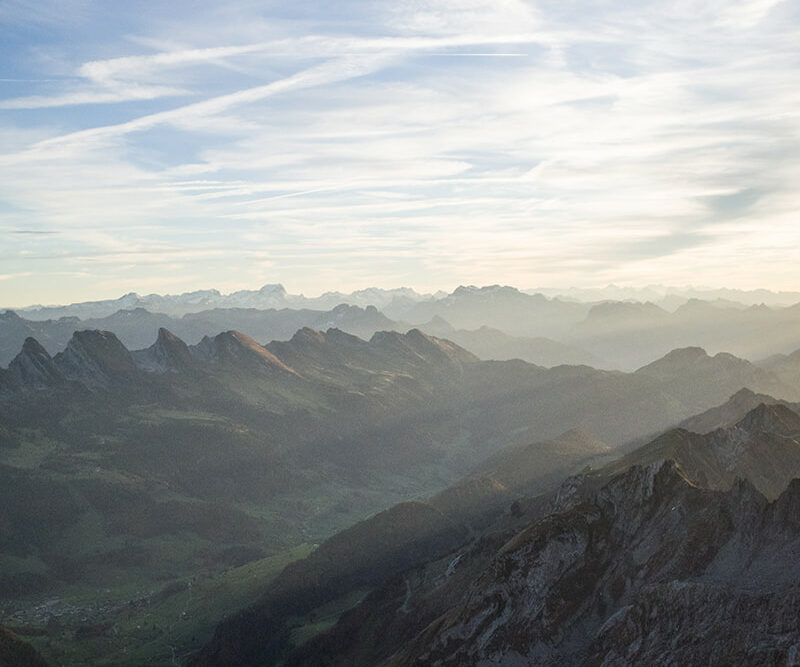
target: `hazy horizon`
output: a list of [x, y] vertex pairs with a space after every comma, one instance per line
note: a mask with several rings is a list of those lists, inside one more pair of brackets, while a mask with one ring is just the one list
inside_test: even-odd
[[798, 7], [778, 0], [604, 6], [510, 0], [338, 3], [334, 9], [322, 3], [178, 3], [109, 6], [82, 0], [11, 1], [0, 7], [3, 70], [0, 76], [0, 225], [0, 304], [67, 303], [129, 292], [180, 293], [208, 284], [227, 292], [279, 281], [304, 294], [406, 284], [423, 291], [460, 284], [595, 285], [696, 282], [742, 288], [791, 289], [800, 276], [793, 252], [800, 242], [796, 185], [800, 164], [797, 65], [800, 48]]
[[266, 288], [282, 288], [289, 299], [320, 299], [334, 294], [349, 296], [376, 290], [384, 292], [409, 291], [422, 298], [439, 298], [453, 294], [458, 288], [488, 289], [495, 287], [510, 288], [526, 294], [541, 294], [548, 298], [580, 302], [607, 301], [671, 301], [674, 309], [681, 301], [694, 298], [704, 300], [729, 300], [733, 303], [748, 305], [790, 306], [800, 302], [800, 290], [772, 290], [765, 288], [742, 290], [734, 288], [705, 285], [665, 285], [661, 284], [621, 285], [611, 283], [601, 286], [545, 286], [527, 287], [502, 283], [484, 284], [469, 283], [442, 287], [428, 291], [404, 285], [384, 287], [369, 285], [351, 290], [338, 289], [334, 284], [323, 291], [315, 292], [301, 292], [278, 282], [249, 286], [238, 289], [222, 290], [210, 285], [203, 285], [186, 291], [170, 293], [166, 292], [136, 291], [117, 293], [67, 302], [11, 303], [0, 303], [0, 310], [26, 310], [40, 308], [57, 308], [96, 302], [107, 302], [120, 300], [133, 295], [140, 298], [157, 297], [176, 298], [205, 292], [216, 293], [223, 299], [241, 293], [255, 293]]

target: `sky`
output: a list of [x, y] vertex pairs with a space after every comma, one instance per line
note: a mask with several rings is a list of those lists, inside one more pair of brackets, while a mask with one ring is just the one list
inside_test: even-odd
[[359, 0], [319, 1], [4, 0], [0, 5], [0, 306], [74, 302], [136, 293], [174, 293], [213, 287], [226, 292], [280, 282], [293, 294], [405, 285], [428, 292], [468, 284], [511, 284], [519, 287], [665, 284], [796, 290], [800, 280], [800, 5], [790, 0], [594, 0]]

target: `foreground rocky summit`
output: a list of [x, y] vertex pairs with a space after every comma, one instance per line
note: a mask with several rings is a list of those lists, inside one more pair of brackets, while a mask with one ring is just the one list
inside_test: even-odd
[[[393, 569], [361, 602], [344, 613], [331, 629], [292, 649], [287, 637], [280, 649], [263, 621], [263, 607], [257, 606], [220, 626], [214, 641], [198, 656], [197, 664], [376, 665], [485, 665], [792, 664], [800, 655], [800, 630], [796, 623], [800, 592], [800, 481], [800, 453], [800, 417], [786, 406], [759, 404], [728, 426], [733, 409], [721, 410], [722, 426], [703, 436], [676, 428], [603, 468], [566, 479], [557, 491], [534, 498], [520, 498], [490, 521], [489, 527], [447, 553], [431, 551], [427, 562]], [[527, 451], [511, 452], [514, 461]]]
[[455, 554], [410, 573], [370, 595], [361, 605], [343, 616], [336, 627], [293, 653], [288, 665], [483, 665], [794, 664], [800, 645], [800, 630], [796, 623], [800, 586], [800, 566], [795, 555], [800, 547], [800, 481], [796, 481], [772, 504], [747, 482], [739, 481], [727, 492], [698, 488], [686, 479], [674, 462], [657, 462], [645, 467], [636, 466], [613, 478], [588, 500], [571, 503], [521, 529], [502, 527]]

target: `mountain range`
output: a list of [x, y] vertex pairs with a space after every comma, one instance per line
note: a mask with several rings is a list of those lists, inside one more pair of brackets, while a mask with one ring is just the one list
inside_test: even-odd
[[384, 289], [369, 288], [346, 294], [334, 291], [325, 293], [317, 297], [288, 294], [282, 284], [267, 284], [256, 290], [241, 290], [225, 295], [215, 289], [201, 290], [175, 295], [163, 295], [153, 294], [142, 296], [135, 293], [129, 293], [117, 299], [77, 303], [64, 306], [30, 306], [20, 310], [31, 320], [58, 319], [64, 317], [77, 317], [83, 319], [104, 318], [120, 310], [133, 310], [140, 308], [177, 317], [192, 313], [215, 309], [300, 309], [329, 310], [340, 304], [356, 305], [363, 308], [370, 306], [389, 311], [405, 309], [418, 302], [443, 297], [445, 293], [421, 294], [409, 288]]
[[[800, 442], [800, 415], [781, 404], [760, 404], [731, 427], [721, 427], [706, 436], [670, 431], [623, 459], [566, 480], [556, 491], [506, 504], [478, 533], [460, 537], [440, 526], [438, 543], [427, 545], [427, 556], [393, 544], [394, 551], [408, 555], [408, 560], [383, 571], [382, 584], [357, 579], [356, 573], [297, 577], [345, 536], [333, 538], [307, 559], [288, 568], [255, 606], [221, 623], [212, 641], [192, 660], [192, 665], [261, 664], [311, 665], [644, 664], [790, 664], [800, 635], [792, 620], [800, 574], [793, 555], [800, 541], [796, 511], [800, 495]], [[369, 583], [373, 590], [341, 614], [333, 625], [303, 643], [292, 629], [310, 616], [315, 605]], [[379, 534], [382, 515], [358, 527], [362, 537], [354, 547], [364, 560], [381, 541], [364, 539], [371, 529]], [[288, 611], [275, 603], [275, 596], [304, 602]], [[330, 578], [351, 583], [333, 589]], [[412, 535], [397, 535], [401, 542], [419, 539]]]
[[[206, 643], [224, 608], [229, 617], [194, 660], [198, 664], [378, 664], [463, 664], [534, 659], [566, 664], [612, 660], [621, 645], [601, 631], [617, 611], [653, 603], [680, 615], [675, 599], [640, 597], [664, 581], [713, 586], [709, 598], [733, 604], [748, 559], [768, 569], [767, 551], [728, 552], [748, 540], [786, 554], [793, 547], [784, 518], [792, 501], [792, 479], [800, 476], [800, 377], [792, 350], [756, 364], [723, 351], [711, 355], [697, 345], [675, 349], [630, 373], [562, 363], [549, 368], [518, 359], [482, 360], [458, 341], [489, 354], [504, 347], [592, 362], [591, 352], [549, 339], [513, 335], [486, 325], [461, 330], [435, 311], [439, 304], [468, 327], [474, 303], [495, 302], [497, 318], [505, 317], [503, 303], [530, 304], [559, 316], [563, 303], [502, 288], [466, 288], [450, 298], [416, 302], [423, 326], [400, 325], [373, 307], [339, 305], [330, 310], [213, 310], [177, 317], [140, 310], [116, 312], [106, 321], [140, 342], [131, 346], [109, 329], [82, 329], [83, 320], [33, 321], [8, 312], [0, 320], [0, 341], [27, 334], [0, 373], [0, 586], [4, 608], [0, 620], [58, 663], [113, 664], [123, 647], [134, 664], [166, 664]], [[254, 330], [292, 333], [259, 340], [237, 329], [214, 329], [236, 318]], [[739, 524], [733, 508], [743, 492], [758, 526]], [[666, 506], [700, 512], [689, 528], [673, 523]], [[511, 575], [509, 562], [537, 581], [536, 598]], [[668, 633], [633, 615], [625, 632]], [[770, 587], [756, 587], [761, 603], [785, 609]], [[196, 326], [188, 342], [163, 324]], [[667, 562], [669, 539], [690, 555]], [[644, 561], [632, 565], [624, 559], [647, 542]], [[234, 591], [224, 605], [213, 603], [215, 587]], [[662, 645], [641, 640], [644, 661]], [[471, 599], [490, 611], [481, 621]], [[748, 620], [741, 632], [763, 632]], [[699, 566], [693, 552], [711, 553]], [[9, 634], [8, 645], [25, 652]]]
[[213, 290], [171, 297], [127, 295], [118, 300], [46, 309], [28, 309], [0, 314], [0, 364], [9, 362], [27, 336], [34, 336], [52, 355], [62, 349], [76, 329], [113, 330], [130, 349], [145, 346], [154, 338], [159, 327], [167, 328], [192, 345], [204, 337], [235, 328], [264, 344], [289, 337], [301, 327], [323, 330], [334, 327], [366, 339], [380, 330], [407, 331], [414, 327], [436, 336], [450, 338], [483, 359], [507, 360], [516, 357], [539, 365], [582, 364], [611, 369], [634, 370], [677, 348], [699, 346], [713, 353], [726, 352], [761, 363], [769, 370], [773, 364], [785, 366], [792, 361], [786, 357], [800, 347], [800, 305], [750, 305], [717, 299], [709, 300], [687, 299], [671, 310], [649, 302], [623, 301], [578, 302], [536, 294], [529, 294], [508, 286], [460, 287], [449, 294], [420, 295], [408, 290], [366, 290], [348, 295], [330, 293], [318, 298], [290, 297], [281, 286], [268, 285], [260, 290], [224, 296]]
[[[102, 318], [121, 310], [141, 308], [175, 316], [217, 308], [253, 308], [260, 309], [281, 308], [329, 310], [340, 304], [356, 305], [361, 307], [372, 306], [388, 313], [390, 317], [403, 317], [406, 310], [421, 302], [444, 299], [449, 293], [440, 290], [435, 293], [420, 293], [406, 287], [387, 289], [371, 287], [348, 293], [330, 291], [316, 297], [291, 294], [280, 284], [267, 284], [256, 290], [239, 290], [226, 295], [215, 289], [200, 290], [174, 295], [151, 294], [143, 296], [132, 292], [115, 299], [75, 303], [68, 305], [34, 305], [18, 309], [30, 319], [37, 320], [67, 317], [78, 317], [82, 319]], [[609, 285], [601, 288], [545, 287], [521, 290], [526, 294], [543, 296], [573, 303], [630, 302], [651, 302], [670, 312], [691, 300], [706, 301], [718, 306], [739, 308], [764, 304], [771, 307], [783, 307], [800, 303], [800, 291], [743, 290], [720, 288], [674, 287], [659, 285], [637, 288]], [[461, 286], [448, 296], [453, 296], [459, 292], [474, 292], [488, 289], [472, 286]], [[491, 290], [503, 290], [508, 288], [498, 285], [487, 288]]]

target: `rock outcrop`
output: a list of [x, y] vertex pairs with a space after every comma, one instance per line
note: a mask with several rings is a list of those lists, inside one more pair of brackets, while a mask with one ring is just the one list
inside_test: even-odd
[[45, 389], [63, 383], [65, 379], [57, 367], [50, 355], [36, 339], [28, 337], [25, 341], [21, 351], [11, 362], [8, 369], [8, 376], [11, 382], [18, 387], [26, 389]]
[[146, 371], [158, 374], [170, 372], [184, 372], [196, 367], [196, 363], [188, 346], [179, 338], [164, 328], [159, 328], [157, 339], [149, 348], [132, 352], [133, 357], [138, 367]]
[[54, 357], [55, 366], [65, 378], [80, 382], [90, 388], [105, 387], [115, 383], [126, 382], [136, 377], [138, 372], [131, 354], [111, 331], [88, 330], [74, 333], [65, 350]]
[[727, 491], [704, 490], [691, 483], [674, 462], [660, 461], [630, 468], [579, 501], [520, 528], [501, 527], [447, 557], [407, 573], [370, 594], [359, 606], [343, 615], [336, 626], [291, 653], [285, 664], [295, 666], [374, 664], [395, 667], [411, 665], [485, 665], [794, 664], [800, 643], [795, 611], [800, 600], [800, 566], [795, 555], [800, 546], [800, 481], [794, 482], [771, 504], [748, 482], [740, 481]]

